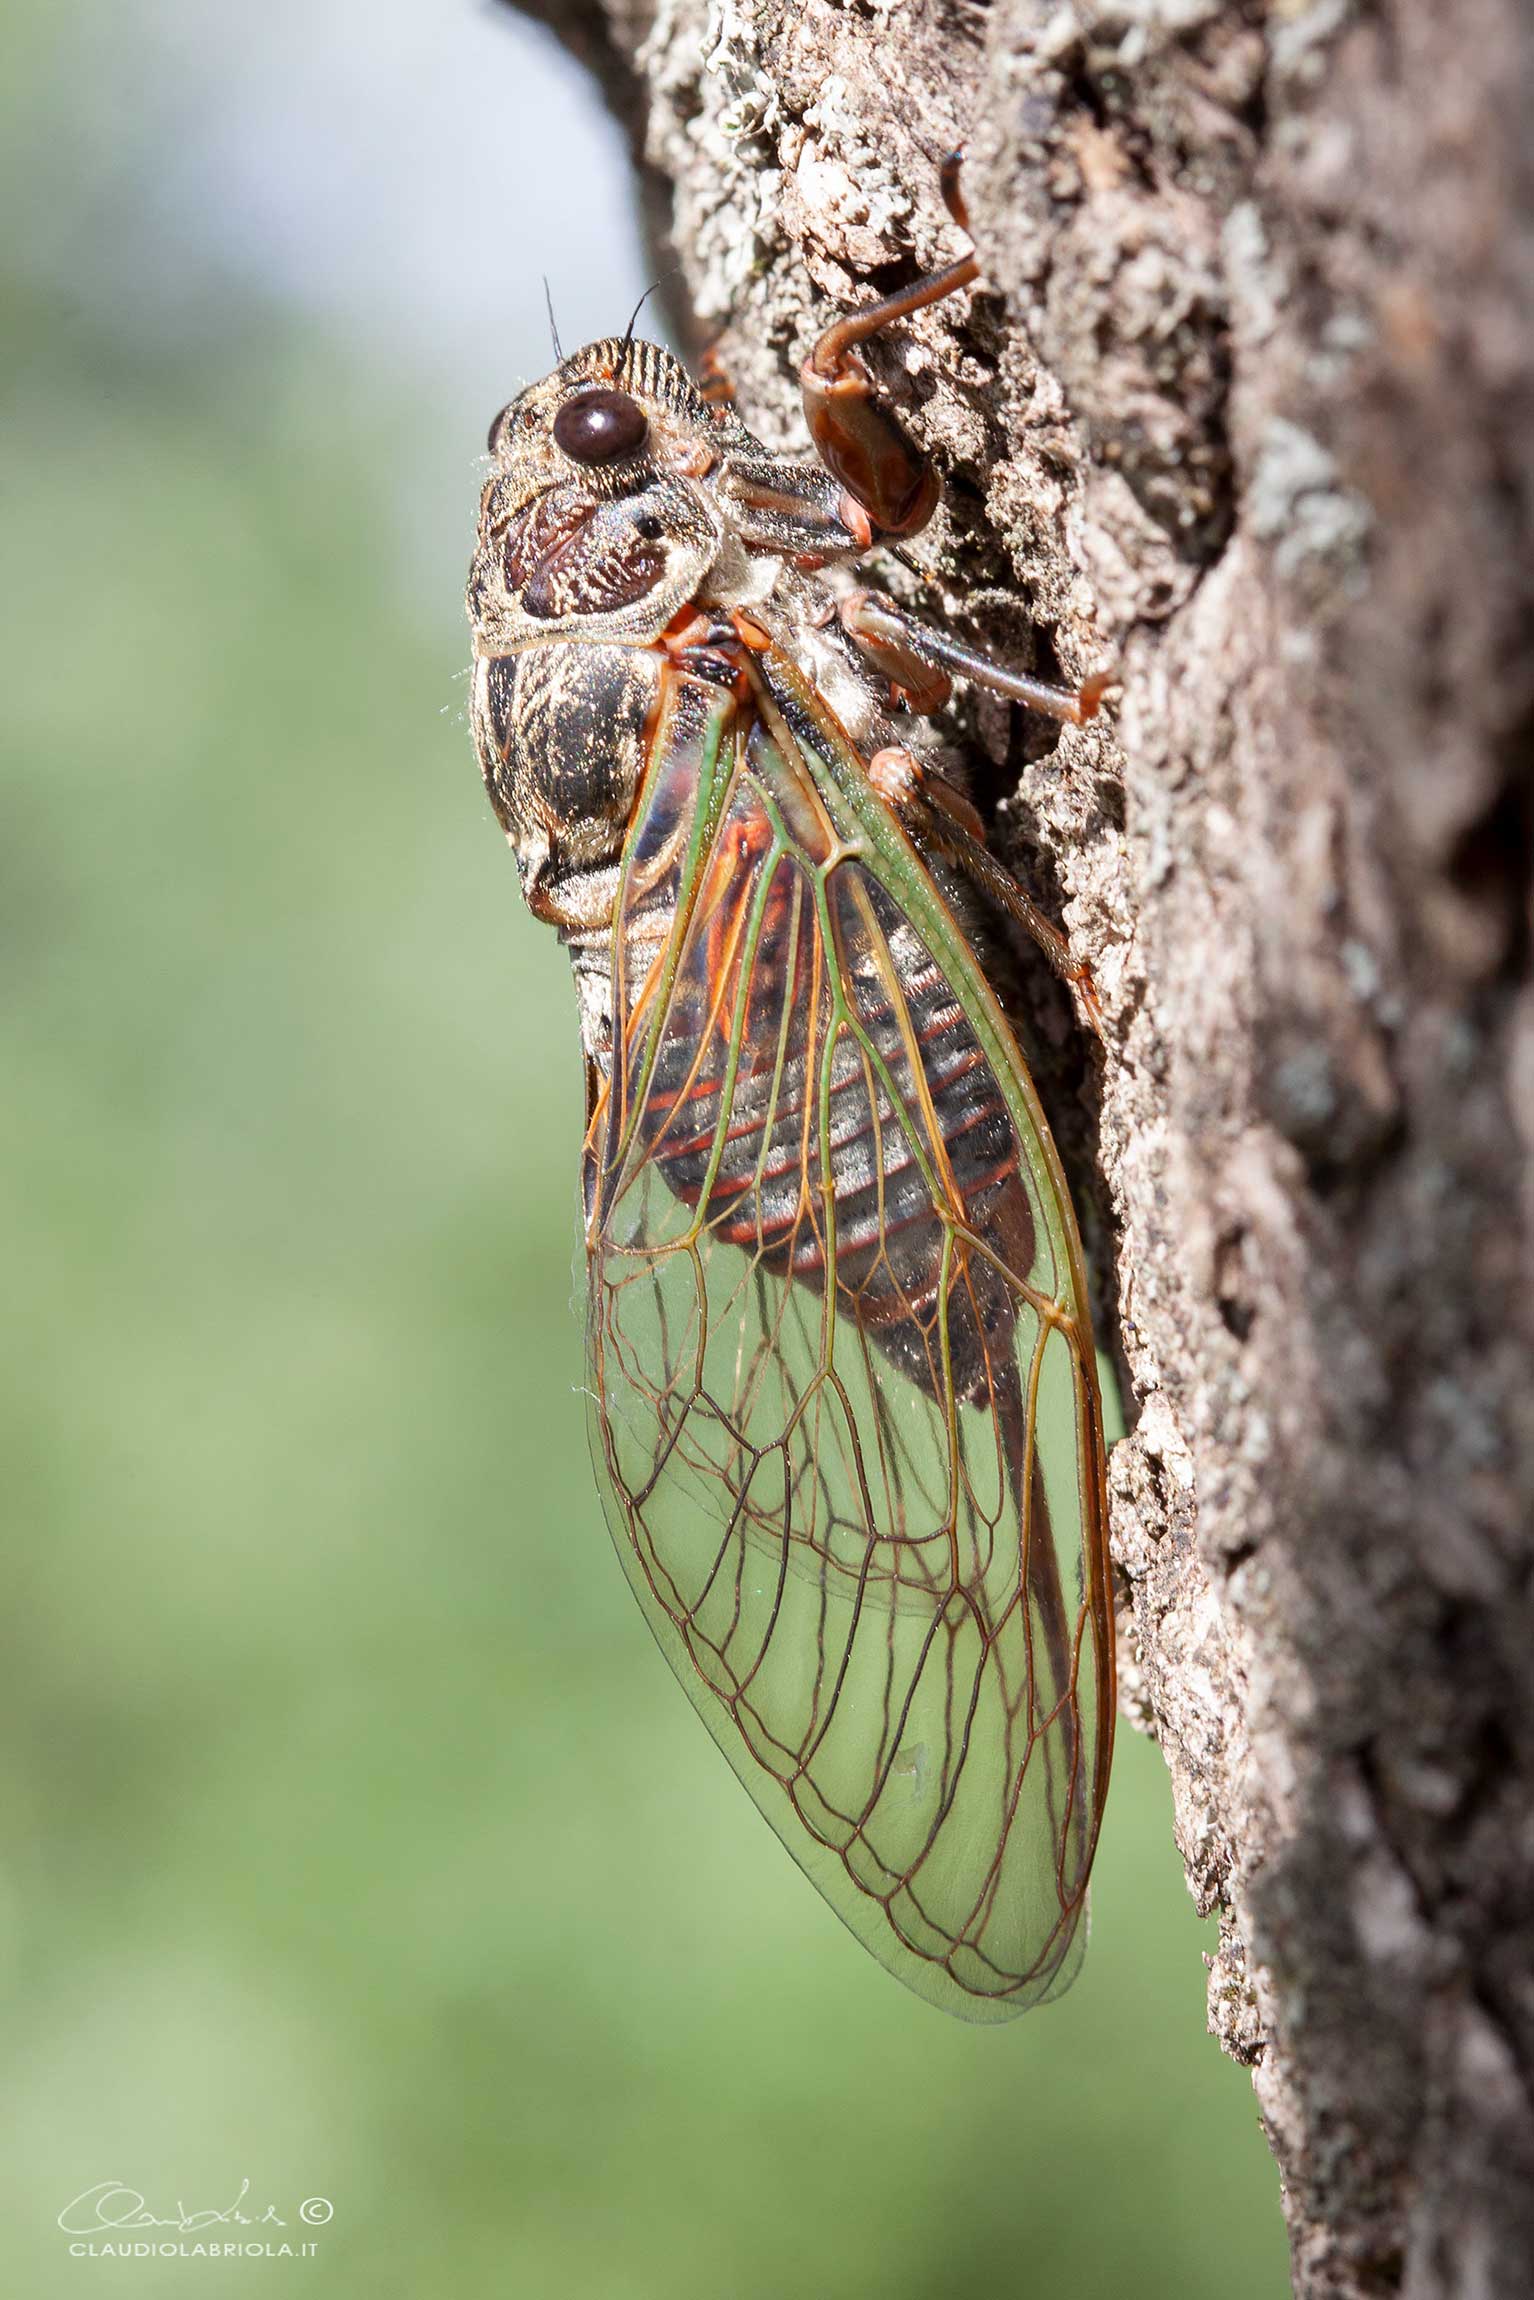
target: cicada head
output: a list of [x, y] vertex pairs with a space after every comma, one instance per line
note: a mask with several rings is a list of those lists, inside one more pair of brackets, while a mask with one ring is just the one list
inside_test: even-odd
[[489, 450], [496, 466], [483, 493], [468, 603], [484, 652], [493, 654], [556, 636], [643, 641], [655, 638], [703, 582], [725, 543], [726, 523], [703, 479], [718, 461], [718, 423], [674, 356], [641, 340], [607, 339], [579, 351], [501, 410], [490, 430]]

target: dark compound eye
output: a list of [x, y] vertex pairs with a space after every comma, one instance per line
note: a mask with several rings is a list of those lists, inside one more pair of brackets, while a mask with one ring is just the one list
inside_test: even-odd
[[629, 396], [612, 388], [588, 391], [560, 408], [552, 427], [557, 445], [575, 461], [588, 465], [605, 464], [633, 456], [645, 445], [649, 429], [641, 407]]

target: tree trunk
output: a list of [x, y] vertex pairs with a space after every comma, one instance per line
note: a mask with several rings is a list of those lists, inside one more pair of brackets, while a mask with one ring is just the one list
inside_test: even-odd
[[818, 324], [957, 251], [936, 187], [940, 157], [959, 141], [984, 285], [870, 355], [944, 468], [949, 506], [894, 573], [909, 595], [1015, 660], [1075, 674], [1111, 655], [1124, 683], [1110, 726], [1047, 738], [982, 705], [968, 723], [997, 840], [1051, 900], [1093, 968], [1108, 1020], [1104, 1060], [1083, 1089], [1073, 1037], [1082, 1212], [1103, 1208], [1105, 1327], [1117, 1333], [1132, 1429], [1111, 1460], [1127, 1706], [1165, 1750], [1191, 1891], [1222, 1920], [1210, 2019], [1226, 2049], [1249, 2064], [1282, 2177], [1301, 2292], [1523, 2295], [1534, 2289], [1534, 1861], [1530, 1483], [1534, 1078], [1529, 876], [1534, 807], [1534, 419], [1529, 378], [1534, 20], [1518, 0], [911, 0], [580, 0], [539, 9], [597, 67], [667, 201], [683, 299], [767, 438], [803, 440], [792, 376]]

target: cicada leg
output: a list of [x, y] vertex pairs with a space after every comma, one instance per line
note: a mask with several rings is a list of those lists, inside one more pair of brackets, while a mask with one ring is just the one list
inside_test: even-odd
[[[929, 521], [941, 493], [937, 472], [906, 434], [855, 350], [892, 321], [909, 317], [972, 284], [980, 275], [973, 252], [869, 308], [840, 319], [819, 338], [801, 371], [801, 389], [807, 421], [820, 459], [852, 498], [842, 512], [850, 528], [859, 528], [858, 512], [873, 537], [912, 535]], [[958, 189], [958, 154], [946, 161], [942, 178], [944, 200], [961, 229], [968, 230], [967, 216]]]
[[[838, 615], [849, 636], [916, 711], [940, 709], [951, 689], [947, 674], [955, 671], [993, 692], [1019, 702], [1042, 715], [1077, 726], [1094, 717], [1117, 679], [1111, 668], [1100, 668], [1074, 688], [1062, 688], [1012, 671], [913, 618], [886, 596], [861, 588], [839, 602]], [[930, 692], [934, 700], [919, 699]]]
[[1103, 1015], [1089, 961], [1074, 958], [1067, 937], [1045, 914], [1024, 887], [987, 846], [982, 819], [961, 792], [903, 747], [891, 745], [875, 753], [867, 764], [871, 784], [919, 842], [945, 854], [958, 865], [986, 897], [1027, 931], [1058, 975], [1078, 993], [1086, 1019], [1100, 1040], [1105, 1038]]

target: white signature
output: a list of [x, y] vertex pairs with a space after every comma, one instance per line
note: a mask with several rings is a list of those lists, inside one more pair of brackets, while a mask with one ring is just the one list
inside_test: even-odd
[[234, 2202], [225, 2209], [212, 2207], [189, 2212], [179, 2200], [174, 2214], [160, 2215], [148, 2210], [143, 2193], [116, 2180], [101, 2181], [85, 2189], [59, 2213], [57, 2224], [65, 2233], [82, 2237], [105, 2230], [168, 2228], [184, 2233], [215, 2225], [286, 2225], [272, 2204], [262, 2213], [242, 2209], [249, 2197], [250, 2181], [243, 2179]]

